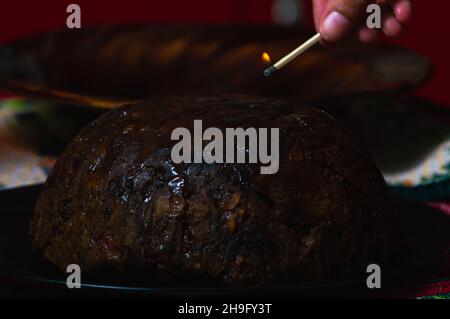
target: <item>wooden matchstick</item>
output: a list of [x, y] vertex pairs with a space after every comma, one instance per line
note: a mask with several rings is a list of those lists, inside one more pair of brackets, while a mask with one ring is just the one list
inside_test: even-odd
[[264, 75], [267, 77], [271, 76], [272, 74], [278, 70], [279, 70], [289, 63], [294, 59], [300, 55], [319, 42], [320, 42], [321, 38], [321, 37], [320, 33], [318, 33], [315, 35], [300, 46], [280, 60], [272, 66], [264, 71]]

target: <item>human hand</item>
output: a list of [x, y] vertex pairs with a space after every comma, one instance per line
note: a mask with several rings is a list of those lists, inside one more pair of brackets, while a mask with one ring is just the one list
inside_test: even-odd
[[321, 33], [323, 41], [327, 43], [337, 42], [341, 40], [354, 30], [358, 29], [357, 36], [363, 42], [374, 42], [377, 38], [379, 30], [375, 29], [371, 29], [366, 26], [361, 24], [366, 14], [366, 9], [369, 4], [376, 3], [382, 6], [382, 31], [389, 37], [395, 37], [401, 34], [403, 29], [403, 25], [409, 21], [412, 15], [412, 5], [410, 0], [379, 0], [375, 1], [365, 0], [313, 0], [313, 11], [316, 30]]

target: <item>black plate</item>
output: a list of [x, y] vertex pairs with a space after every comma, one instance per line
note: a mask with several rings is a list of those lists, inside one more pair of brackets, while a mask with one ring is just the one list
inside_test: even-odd
[[[65, 284], [65, 274], [56, 269], [31, 253], [31, 248], [28, 227], [34, 208], [35, 202], [42, 185], [0, 192], [1, 213], [0, 232], [0, 296], [43, 297], [161, 297], [233, 297], [241, 296], [264, 297], [287, 297], [347, 296], [356, 297], [374, 296], [374, 292], [366, 288], [366, 276], [362, 274], [340, 279], [265, 286], [231, 288], [200, 286], [196, 284], [169, 287], [147, 281], [138, 281], [134, 278], [125, 278], [121, 275], [115, 274], [82, 276], [82, 289], [68, 290]], [[439, 260], [450, 253], [450, 218], [442, 213], [422, 204], [404, 199], [395, 199], [403, 214], [402, 225], [417, 241], [416, 250], [408, 256], [401, 258], [401, 262], [393, 266], [382, 266], [383, 290], [397, 286], [412, 274], [418, 272], [421, 268]]]

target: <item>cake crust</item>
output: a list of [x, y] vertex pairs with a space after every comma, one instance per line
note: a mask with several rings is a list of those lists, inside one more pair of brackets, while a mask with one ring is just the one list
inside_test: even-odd
[[[386, 186], [380, 173], [350, 134], [325, 112], [295, 103], [248, 96], [222, 96], [218, 97], [179, 97], [155, 99], [109, 112], [86, 127], [64, 151], [52, 171], [39, 198], [30, 231], [34, 251], [64, 270], [70, 264], [79, 264], [84, 272], [106, 266], [122, 269], [133, 267], [144, 268], [170, 278], [181, 274], [198, 273], [224, 285], [248, 285], [335, 277], [354, 272], [363, 272], [371, 261], [384, 259], [388, 254], [386, 219], [391, 210]], [[280, 160], [278, 174], [262, 176], [256, 164], [173, 164], [169, 151], [176, 142], [171, 140], [171, 132], [178, 127], [192, 128], [195, 119], [201, 119], [206, 127], [226, 128], [231, 127], [280, 127]]]

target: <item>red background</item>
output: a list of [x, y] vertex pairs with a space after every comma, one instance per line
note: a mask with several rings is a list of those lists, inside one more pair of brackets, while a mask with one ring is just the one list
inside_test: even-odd
[[[271, 23], [270, 12], [272, 0], [163, 0], [159, 1], [151, 0], [134, 0], [118, 1], [92, 0], [52, 1], [48, 0], [30, 1], [16, 1], [2, 0], [0, 7], [0, 42], [8, 41], [31, 34], [57, 29], [64, 28], [67, 15], [66, 10], [67, 4], [76, 3], [82, 7], [82, 22], [83, 26], [106, 23], [147, 22], [183, 22], [192, 23], [201, 22], [228, 23], [239, 22], [258, 23], [262, 22]], [[414, 1], [415, 17], [402, 38], [392, 42], [415, 50], [429, 57], [436, 66], [435, 76], [431, 82], [418, 93], [436, 101], [450, 106], [450, 94], [448, 86], [450, 82], [450, 47], [445, 40], [449, 37], [450, 30], [448, 26], [450, 11], [450, 1], [418, 1]], [[307, 7], [311, 0], [304, 0]]]

